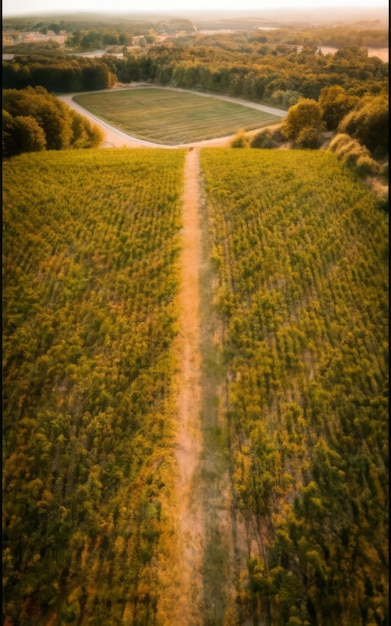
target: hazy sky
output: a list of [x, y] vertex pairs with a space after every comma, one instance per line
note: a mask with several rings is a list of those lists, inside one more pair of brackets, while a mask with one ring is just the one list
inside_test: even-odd
[[279, 6], [291, 9], [307, 9], [313, 11], [316, 6], [334, 8], [351, 7], [353, 12], [355, 8], [368, 7], [388, 7], [388, 0], [328, 0], [185, 0], [126, 0], [3, 0], [3, 16], [30, 14], [64, 12], [116, 12], [128, 13], [152, 11], [157, 12], [168, 12], [178, 14], [192, 10], [233, 10], [237, 11], [271, 9], [276, 10]]

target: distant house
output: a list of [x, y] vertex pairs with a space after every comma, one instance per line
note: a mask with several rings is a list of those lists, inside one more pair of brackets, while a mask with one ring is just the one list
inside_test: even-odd
[[143, 34], [139, 36], [134, 36], [132, 39], [133, 46], [139, 46], [143, 47], [146, 46], [146, 40]]
[[19, 31], [3, 31], [2, 34], [2, 40], [3, 46], [6, 45], [12, 45], [16, 43], [21, 40], [21, 35]]
[[13, 45], [20, 42], [27, 43], [34, 43], [41, 42], [54, 41], [60, 44], [64, 44], [67, 38], [66, 31], [63, 31], [58, 35], [53, 31], [48, 30], [46, 34], [44, 34], [38, 31], [20, 32], [3, 32], [3, 37], [2, 39], [3, 45]]

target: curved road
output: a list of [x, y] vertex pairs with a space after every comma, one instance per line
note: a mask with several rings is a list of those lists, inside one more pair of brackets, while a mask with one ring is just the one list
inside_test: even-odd
[[[88, 110], [73, 101], [73, 97], [87, 92], [81, 92], [58, 96], [57, 97], [73, 109], [86, 117], [92, 122], [101, 128], [104, 134], [104, 140], [102, 147], [106, 148], [113, 147], [138, 147], [165, 148], [176, 149], [174, 148], [211, 146], [223, 146], [228, 144], [233, 135], [197, 142], [172, 146], [150, 142], [131, 136], [117, 129], [88, 111]], [[240, 99], [232, 98], [228, 96], [222, 96], [170, 87], [164, 87], [147, 84], [137, 84], [130, 87], [120, 87], [115, 89], [135, 89], [147, 86], [151, 88], [166, 89], [181, 92], [192, 93], [204, 97], [211, 97], [239, 104], [285, 118], [286, 111]], [[99, 92], [106, 91], [111, 91], [114, 89], [107, 89]]]

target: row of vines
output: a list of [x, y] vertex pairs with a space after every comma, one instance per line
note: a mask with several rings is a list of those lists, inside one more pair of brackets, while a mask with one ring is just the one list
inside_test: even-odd
[[3, 207], [3, 460], [3, 572], [4, 614], [21, 626], [37, 624], [148, 624], [163, 623], [164, 572], [172, 558], [175, 469], [174, 457], [176, 396], [174, 377], [177, 368], [173, 347], [177, 330], [178, 257], [184, 151], [119, 150], [98, 152], [52, 152], [18, 156], [3, 165]]
[[376, 198], [348, 170], [341, 167], [331, 153], [203, 149], [200, 163], [204, 179], [205, 211], [211, 238], [211, 259], [220, 282], [215, 304], [224, 326], [224, 353], [227, 370], [228, 416], [231, 446], [233, 487], [247, 543], [247, 561], [237, 582], [238, 624], [251, 618], [253, 624], [278, 626], [386, 625], [387, 621], [388, 553], [387, 535], [388, 341], [388, 249], [386, 215], [378, 208]]

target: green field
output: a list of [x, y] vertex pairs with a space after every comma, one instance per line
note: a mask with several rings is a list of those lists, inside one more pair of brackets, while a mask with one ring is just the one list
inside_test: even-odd
[[190, 93], [151, 88], [142, 88], [138, 89], [85, 94], [74, 97], [75, 101], [92, 113], [124, 132], [141, 139], [161, 144], [176, 145], [205, 140], [234, 134], [240, 129], [251, 130], [280, 122], [279, 117], [238, 104], [211, 97], [200, 96]]
[[[183, 161], [183, 151], [137, 150], [44, 152], [23, 155], [4, 164], [3, 307], [3, 372], [6, 389], [3, 407], [4, 459], [4, 536], [3, 586], [8, 612], [20, 624], [44, 624], [53, 610], [58, 624], [78, 623], [82, 611], [94, 617], [90, 624], [120, 624], [123, 614], [136, 612], [140, 625], [156, 599], [156, 579], [149, 574], [150, 560], [165, 557], [159, 539], [169, 528], [163, 502], [170, 498], [173, 479], [174, 404], [173, 379], [176, 368], [172, 346], [176, 330], [177, 259], [179, 239]], [[23, 597], [32, 596], [40, 608], [34, 616], [28, 606], [22, 618]]]
[[[112, 626], [167, 626], [202, 622], [166, 619], [177, 597], [182, 570], [178, 565], [176, 508], [177, 341], [181, 341], [180, 319], [182, 196], [186, 173], [183, 150], [120, 149], [56, 151], [24, 154], [3, 162], [3, 586], [5, 614], [21, 626]], [[375, 196], [328, 151], [206, 149], [201, 150], [199, 175], [204, 194], [200, 212], [205, 250], [210, 258], [212, 281], [204, 292], [220, 328], [202, 367], [218, 366], [225, 383], [203, 412], [227, 408], [226, 425], [206, 431], [229, 462], [238, 566], [232, 586], [234, 603], [225, 619], [206, 620], [207, 612], [220, 610], [228, 580], [220, 538], [210, 533], [204, 545], [203, 575], [215, 602], [203, 605], [204, 624], [224, 625], [321, 626], [386, 625], [388, 606], [388, 221]], [[214, 484], [211, 470], [199, 485]], [[211, 445], [202, 452], [209, 460], [216, 453]], [[222, 358], [214, 364], [211, 349]]]
[[[388, 376], [388, 240], [386, 215], [378, 209], [376, 198], [327, 151], [238, 150], [209, 148], [201, 151], [201, 163], [214, 264], [219, 278], [215, 302], [224, 325], [224, 351], [226, 367], [232, 465], [238, 509], [247, 523], [249, 552], [248, 586], [240, 591], [256, 609], [259, 624], [345, 626], [356, 624], [387, 624], [388, 541], [387, 486]], [[271, 621], [261, 621], [266, 612]]]

